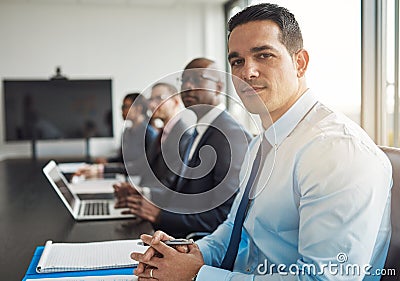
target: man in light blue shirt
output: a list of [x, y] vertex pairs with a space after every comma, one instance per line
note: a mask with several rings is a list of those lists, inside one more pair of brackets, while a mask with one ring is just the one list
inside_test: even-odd
[[[141, 262], [135, 272], [141, 281], [147, 278], [162, 280], [328, 280], [380, 280], [379, 269], [383, 268], [387, 253], [390, 237], [390, 210], [391, 168], [390, 161], [359, 126], [341, 114], [332, 111], [319, 102], [307, 86], [305, 76], [309, 59], [307, 51], [303, 49], [301, 30], [293, 15], [284, 8], [271, 4], [260, 4], [249, 7], [236, 15], [229, 22], [228, 60], [231, 66], [235, 88], [247, 109], [261, 117], [264, 132], [253, 141], [242, 167], [240, 191], [226, 220], [214, 233], [187, 247], [187, 253], [175, 250], [161, 242], [173, 238], [163, 232], [157, 232], [152, 236], [142, 235], [141, 239], [152, 246], [145, 254], [133, 253], [131, 257]], [[235, 252], [232, 267], [226, 266], [226, 255], [232, 253], [230, 242], [235, 235], [236, 218], [241, 215], [241, 203], [247, 201], [247, 212], [241, 228], [240, 244]], [[245, 196], [251, 168], [260, 145], [269, 144], [270, 150], [262, 159], [260, 169], [249, 197]], [[153, 255], [155, 251], [161, 252], [163, 259]]]

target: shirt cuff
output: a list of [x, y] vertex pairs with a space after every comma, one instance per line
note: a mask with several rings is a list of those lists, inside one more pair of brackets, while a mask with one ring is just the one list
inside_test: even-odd
[[214, 280], [223, 281], [228, 280], [229, 276], [231, 272], [226, 270], [206, 265], [203, 265], [200, 269], [197, 276], [196, 281], [205, 281]]
[[199, 248], [201, 253], [202, 253], [203, 257], [203, 259], [206, 265], [211, 265], [211, 260], [210, 255], [208, 249], [207, 242], [204, 241], [204, 239], [199, 239], [201, 240], [196, 241], [196, 243]]
[[105, 170], [104, 165], [105, 164], [97, 164], [97, 168], [96, 166], [97, 170], [97, 174], [100, 175], [104, 174], [104, 168]]
[[141, 187], [141, 191], [144, 197], [151, 201], [151, 189], [148, 187]]

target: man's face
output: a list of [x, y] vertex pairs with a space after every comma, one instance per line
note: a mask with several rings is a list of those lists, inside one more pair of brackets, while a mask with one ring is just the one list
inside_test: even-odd
[[152, 89], [151, 96], [149, 100], [149, 107], [153, 113], [153, 118], [158, 119], [164, 120], [168, 118], [172, 118], [169, 115], [173, 108], [174, 108], [175, 104], [174, 98], [170, 95], [169, 89], [166, 86], [160, 85]]
[[133, 101], [130, 99], [128, 98], [123, 100], [123, 103], [121, 107], [122, 111], [122, 117], [125, 121], [126, 119], [129, 111], [131, 106], [132, 106]]
[[296, 59], [297, 54], [291, 56], [284, 45], [279, 41], [280, 31], [278, 25], [271, 21], [266, 20], [264, 21], [255, 21], [237, 26], [231, 33], [228, 44], [229, 52], [228, 59], [231, 66], [232, 74], [240, 79], [233, 77], [233, 83], [238, 94], [246, 107], [251, 113], [262, 114], [266, 112], [265, 105], [274, 121], [284, 114], [298, 98], [299, 84], [298, 73]]
[[216, 75], [216, 71], [211, 69], [206, 68], [204, 69], [188, 69], [184, 71], [182, 75], [181, 96], [182, 100], [184, 104], [187, 108], [194, 105], [204, 104], [209, 105], [215, 105], [218, 98], [217, 96], [220, 90], [220, 84], [219, 79]]

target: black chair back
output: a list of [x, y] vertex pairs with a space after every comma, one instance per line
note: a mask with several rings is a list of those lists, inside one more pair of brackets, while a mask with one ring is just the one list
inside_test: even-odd
[[393, 183], [391, 197], [391, 216], [392, 234], [388, 254], [385, 265], [385, 270], [392, 269], [396, 270], [396, 276], [389, 276], [387, 275], [382, 277], [381, 280], [400, 280], [400, 148], [386, 147], [381, 146], [380, 148], [384, 151], [390, 160], [392, 165], [393, 175]]

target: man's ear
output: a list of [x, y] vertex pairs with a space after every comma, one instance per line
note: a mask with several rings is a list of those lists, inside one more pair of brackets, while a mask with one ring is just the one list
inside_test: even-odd
[[300, 78], [304, 76], [307, 69], [309, 60], [309, 56], [307, 51], [303, 49], [300, 49], [295, 55], [295, 60], [297, 71], [297, 77]]
[[137, 112], [140, 112], [140, 114], [143, 110], [143, 106], [139, 104], [135, 106], [137, 110]]
[[175, 105], [176, 105], [180, 104], [181, 100], [181, 99], [180, 95], [175, 95], [170, 97], [168, 97], [172, 99]]

